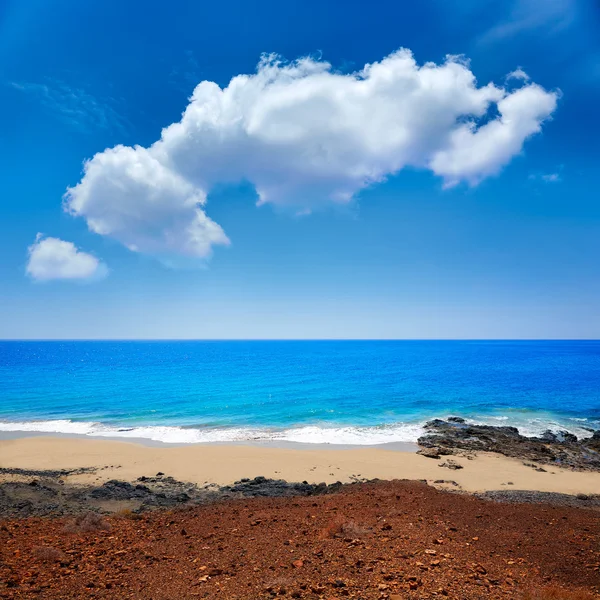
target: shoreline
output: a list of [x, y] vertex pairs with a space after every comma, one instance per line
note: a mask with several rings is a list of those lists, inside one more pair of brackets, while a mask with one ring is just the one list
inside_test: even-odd
[[458, 419], [469, 427], [494, 429], [500, 431], [508, 427], [516, 428], [522, 437], [540, 439], [548, 432], [565, 433], [583, 441], [592, 437], [597, 429], [600, 435], [600, 420], [591, 418], [577, 418], [541, 411], [530, 413], [526, 419], [481, 414], [456, 416], [461, 413], [433, 413], [402, 421], [371, 423], [314, 422], [290, 423], [285, 426], [250, 425], [208, 426], [197, 424], [119, 424], [113, 422], [72, 420], [68, 418], [40, 419], [0, 420], [0, 440], [24, 437], [60, 437], [122, 441], [162, 447], [182, 446], [198, 444], [255, 444], [277, 447], [352, 448], [385, 447], [403, 450], [416, 449], [420, 443], [420, 438], [427, 434], [429, 424], [437, 421]]
[[[73, 485], [100, 485], [111, 480], [133, 482], [142, 477], [154, 477], [159, 471], [179, 481], [199, 486], [226, 486], [245, 478], [263, 477], [291, 482], [305, 481], [311, 484], [360, 481], [377, 479], [388, 480], [402, 479], [426, 481], [438, 487], [473, 493], [514, 490], [568, 494], [596, 495], [600, 490], [600, 472], [571, 470], [545, 464], [543, 469], [538, 464], [489, 452], [456, 451], [450, 456], [430, 458], [414, 452], [377, 447], [329, 448], [301, 447], [285, 448], [251, 444], [217, 444], [211, 443], [165, 447], [138, 444], [130, 441], [49, 436], [30, 436], [0, 440], [0, 468], [32, 470], [90, 469], [86, 472], [65, 475], [64, 482]], [[0, 472], [0, 483], [15, 480], [15, 476]]]
[[157, 448], [179, 448], [203, 446], [252, 446], [270, 448], [307, 450], [344, 450], [378, 448], [394, 451], [405, 452], [417, 452], [420, 448], [417, 442], [398, 441], [375, 444], [318, 443], [308, 442], [300, 442], [274, 439], [268, 440], [210, 441], [186, 442], [165, 442], [144, 437], [137, 437], [127, 438], [116, 436], [111, 436], [70, 433], [53, 433], [19, 430], [17, 431], [0, 431], [0, 442], [29, 438], [47, 438], [104, 441], [130, 443], [142, 446]]
[[279, 440], [248, 440], [232, 442], [166, 443], [147, 439], [96, 437], [83, 434], [45, 434], [28, 431], [14, 431], [0, 436], [0, 517], [54, 516], [94, 511], [109, 513], [128, 511], [139, 513], [158, 508], [182, 508], [241, 497], [316, 496], [337, 492], [349, 485], [378, 481], [418, 481], [439, 490], [481, 497], [502, 502], [550, 503], [567, 506], [599, 509], [600, 505], [600, 431], [583, 440], [565, 431], [547, 432], [539, 438], [524, 437], [514, 428], [470, 424], [460, 417], [427, 422], [417, 444], [391, 443], [369, 446], [363, 445], [302, 443]]

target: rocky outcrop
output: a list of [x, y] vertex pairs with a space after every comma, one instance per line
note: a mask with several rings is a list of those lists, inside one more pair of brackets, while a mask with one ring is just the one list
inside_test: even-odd
[[291, 482], [259, 476], [252, 479], [243, 479], [227, 486], [219, 486], [212, 484], [201, 486], [180, 481], [161, 473], [154, 476], [143, 476], [133, 483], [114, 479], [97, 486], [69, 485], [62, 478], [69, 473], [62, 471], [29, 471], [20, 468], [18, 474], [23, 480], [0, 483], [0, 518], [14, 517], [75, 515], [90, 511], [106, 512], [127, 511], [138, 513], [158, 508], [172, 508], [210, 503], [224, 499], [262, 497], [301, 496], [315, 496], [339, 491], [343, 485], [339, 482], [330, 484], [323, 483]]
[[452, 417], [446, 420], [436, 419], [428, 422], [425, 426], [425, 434], [419, 438], [418, 443], [430, 455], [440, 456], [457, 450], [494, 452], [507, 456], [544, 464], [581, 470], [600, 471], [600, 431], [595, 431], [591, 437], [580, 439], [566, 431], [546, 431], [539, 437], [522, 436], [517, 428], [505, 426], [501, 427], [471, 424], [458, 417]]

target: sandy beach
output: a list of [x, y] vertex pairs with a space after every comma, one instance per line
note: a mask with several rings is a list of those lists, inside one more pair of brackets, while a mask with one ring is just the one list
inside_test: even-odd
[[[33, 470], [93, 468], [89, 472], [70, 475], [65, 478], [69, 483], [98, 485], [112, 479], [132, 481], [161, 472], [181, 481], [202, 485], [211, 484], [226, 485], [243, 478], [261, 476], [289, 481], [307, 481], [311, 483], [381, 479], [388, 480], [397, 479], [424, 480], [433, 485], [444, 487], [448, 483], [435, 483], [441, 480], [457, 482], [451, 488], [471, 492], [481, 492], [495, 490], [525, 490], [571, 494], [598, 494], [600, 490], [600, 473], [574, 471], [551, 466], [542, 469], [521, 460], [490, 453], [458, 453], [454, 456], [431, 459], [412, 452], [377, 448], [325, 449], [266, 447], [262, 446], [205, 444], [171, 447], [152, 447], [135, 443], [93, 439], [70, 439], [54, 437], [25, 437], [0, 441], [0, 468]], [[453, 463], [463, 467], [458, 469], [445, 466]]]

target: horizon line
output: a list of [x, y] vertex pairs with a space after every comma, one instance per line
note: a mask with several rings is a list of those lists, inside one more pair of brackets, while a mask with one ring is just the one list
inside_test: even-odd
[[531, 342], [539, 341], [588, 342], [599, 342], [600, 338], [493, 338], [477, 338], [473, 337], [457, 338], [418, 338], [413, 338], [0, 338], [0, 342], [322, 342], [366, 342], [370, 341], [377, 342], [425, 341], [438, 342], [477, 341], [490, 342], [494, 341]]

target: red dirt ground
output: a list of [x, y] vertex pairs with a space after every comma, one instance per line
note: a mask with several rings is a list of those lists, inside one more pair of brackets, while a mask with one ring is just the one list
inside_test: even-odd
[[555, 587], [552, 598], [567, 598], [560, 589], [587, 591], [581, 598], [600, 591], [600, 511], [527, 504], [501, 504], [439, 491], [418, 482], [397, 481], [351, 486], [336, 494], [316, 497], [238, 500], [184, 510], [108, 517], [109, 531], [92, 519], [82, 532], [67, 519], [37, 519], [10, 520], [0, 523], [0, 598], [128, 598], [162, 600], [201, 598], [236, 599], [291, 598], [316, 599], [353, 598], [357, 599], [480, 598], [545, 598], [536, 591], [549, 584]]

